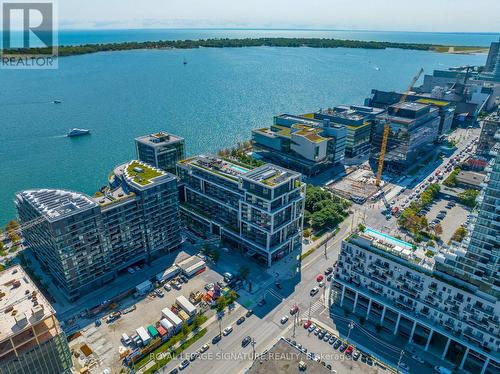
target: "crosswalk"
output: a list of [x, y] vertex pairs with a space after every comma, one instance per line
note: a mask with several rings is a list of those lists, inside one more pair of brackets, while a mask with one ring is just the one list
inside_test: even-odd
[[322, 301], [318, 300], [312, 304], [310, 308], [310, 313], [309, 312], [309, 308], [304, 308], [301, 313], [300, 318], [308, 318], [310, 314], [312, 317], [316, 312], [325, 309], [324, 303]]

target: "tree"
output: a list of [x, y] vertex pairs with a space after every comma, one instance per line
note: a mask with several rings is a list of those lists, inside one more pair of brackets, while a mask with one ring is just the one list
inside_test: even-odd
[[434, 226], [433, 231], [434, 231], [436, 235], [440, 235], [444, 232], [443, 231], [441, 224], [438, 223]]
[[202, 325], [203, 321], [203, 317], [199, 314], [195, 316], [193, 320], [193, 326], [196, 328]]
[[245, 279], [247, 278], [250, 272], [249, 268], [245, 266], [241, 266], [239, 270], [239, 274], [240, 278]]
[[220, 255], [219, 251], [215, 250], [213, 250], [210, 255], [210, 256], [214, 262], [217, 262], [220, 257]]
[[216, 309], [219, 313], [220, 312], [225, 308], [227, 304], [227, 300], [225, 296], [221, 295], [216, 301]]
[[459, 198], [461, 203], [471, 208], [475, 207], [477, 196], [478, 198], [479, 192], [480, 191], [469, 189], [459, 194]]
[[184, 323], [181, 328], [181, 334], [183, 338], [186, 338], [190, 331], [189, 326], [185, 323]]
[[5, 231], [10, 231], [15, 230], [19, 227], [19, 223], [17, 221], [13, 220], [12, 220], [8, 222], [6, 226]]

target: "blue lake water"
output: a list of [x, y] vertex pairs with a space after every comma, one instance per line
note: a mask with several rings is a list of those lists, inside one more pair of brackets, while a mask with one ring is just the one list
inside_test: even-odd
[[[370, 41], [383, 41], [413, 43], [423, 43], [449, 45], [489, 46], [491, 42], [500, 40], [500, 33], [456, 33], [406, 32], [335, 30], [270, 30], [248, 29], [130, 29], [126, 30], [62, 30], [58, 32], [59, 45], [73, 45], [107, 43], [135, 41], [139, 42], [144, 41], [219, 38], [238, 38], [281, 37], [330, 38]], [[19, 41], [21, 37], [19, 32]]]
[[[486, 55], [452, 55], [421, 51], [387, 50], [285, 48], [258, 47], [254, 48], [139, 51], [104, 53], [63, 58], [59, 62], [59, 69], [52, 71], [0, 71], [0, 140], [0, 225], [14, 217], [13, 193], [22, 189], [47, 187], [76, 190], [91, 194], [104, 184], [113, 167], [134, 157], [134, 137], [160, 130], [165, 130], [185, 137], [188, 154], [212, 152], [250, 138], [250, 129], [271, 125], [273, 115], [284, 113], [301, 113], [335, 105], [363, 103], [372, 88], [387, 90], [404, 90], [420, 67], [430, 73], [433, 69], [466, 64], [484, 64]], [[65, 138], [65, 133], [72, 127], [89, 128], [93, 135], [78, 138]], [[53, 99], [62, 99], [62, 104], [52, 104]], [[181, 64], [185, 57], [187, 65]]]

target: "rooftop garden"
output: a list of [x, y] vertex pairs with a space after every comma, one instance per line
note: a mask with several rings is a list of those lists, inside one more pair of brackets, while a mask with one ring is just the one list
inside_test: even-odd
[[151, 180], [164, 174], [160, 171], [152, 168], [146, 165], [136, 161], [132, 161], [127, 167], [127, 173], [133, 180], [136, 183], [143, 186], [151, 183]]

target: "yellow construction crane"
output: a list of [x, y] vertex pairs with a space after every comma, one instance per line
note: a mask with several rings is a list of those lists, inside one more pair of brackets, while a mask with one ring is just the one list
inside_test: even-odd
[[[380, 187], [385, 157], [389, 135], [390, 127], [388, 118], [386, 118], [383, 131], [383, 135], [380, 153], [379, 158], [377, 174], [376, 182], [376, 186]], [[405, 101], [411, 90], [420, 77], [424, 70], [425, 69], [421, 68], [413, 79], [410, 85], [406, 91], [401, 97], [398, 104], [405, 102]], [[399, 110], [399, 105], [394, 111], [393, 115], [396, 115]]]

